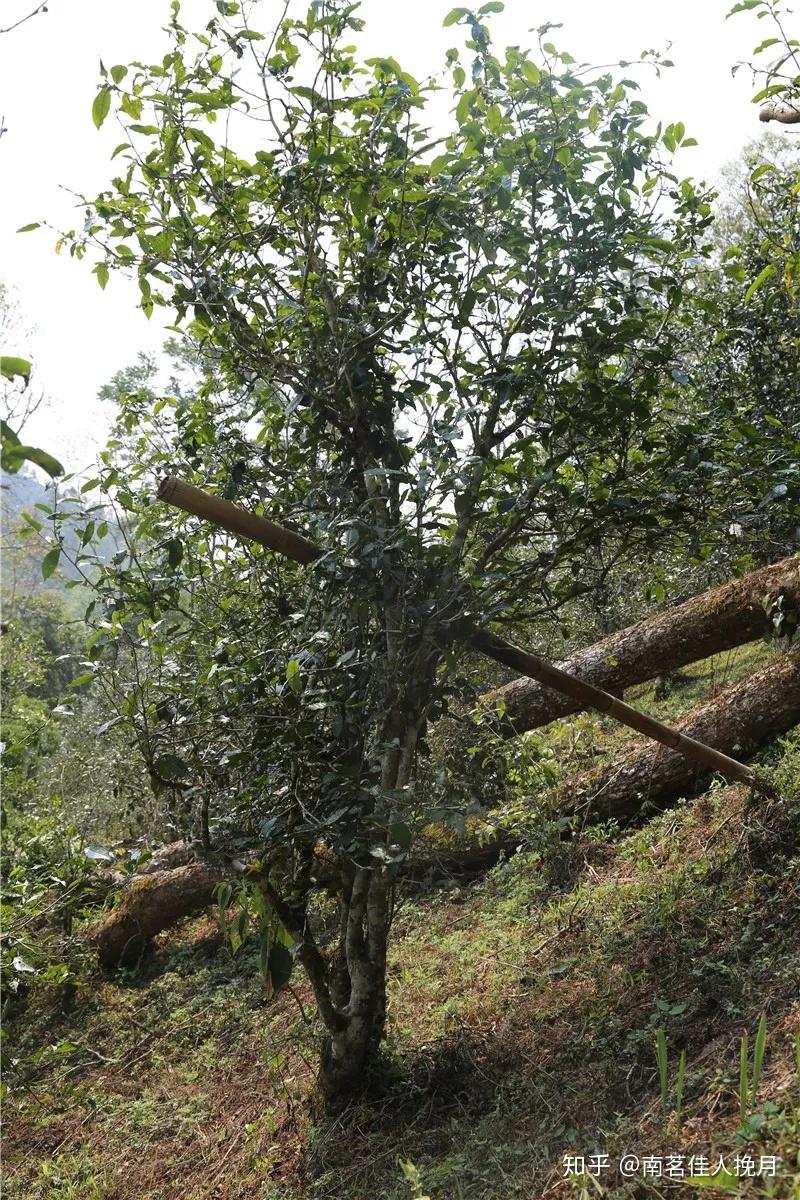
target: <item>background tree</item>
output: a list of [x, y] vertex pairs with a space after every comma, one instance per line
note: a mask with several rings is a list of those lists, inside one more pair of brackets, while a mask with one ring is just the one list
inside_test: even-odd
[[800, 410], [797, 368], [800, 346], [800, 315], [791, 273], [800, 244], [800, 219], [796, 190], [798, 155], [783, 152], [771, 141], [751, 146], [729, 174], [734, 186], [721, 198], [715, 230], [715, 252], [700, 280], [693, 317], [688, 323], [685, 362], [689, 385], [686, 398], [695, 416], [697, 433], [692, 459], [713, 498], [704, 527], [697, 529], [695, 558], [713, 558], [725, 574], [750, 562], [768, 563], [791, 553], [798, 545]]
[[15, 299], [4, 284], [0, 283], [0, 465], [5, 473], [16, 474], [25, 462], [31, 462], [42, 468], [51, 478], [63, 474], [63, 469], [54, 457], [44, 450], [24, 444], [19, 436], [26, 422], [41, 405], [45, 397], [40, 389], [30, 387], [33, 364], [28, 358], [20, 355], [20, 342], [28, 342], [31, 332], [24, 328]]

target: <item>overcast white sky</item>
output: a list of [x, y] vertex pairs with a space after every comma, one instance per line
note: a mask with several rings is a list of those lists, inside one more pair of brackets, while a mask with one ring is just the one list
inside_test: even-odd
[[[0, 37], [0, 109], [7, 131], [0, 139], [0, 278], [16, 290], [25, 318], [36, 330], [32, 346], [2, 347], [35, 358], [36, 377], [50, 398], [49, 409], [33, 417], [25, 439], [57, 453], [71, 470], [87, 466], [105, 434], [109, 416], [96, 399], [97, 390], [116, 370], [132, 361], [138, 350], [157, 350], [164, 337], [157, 312], [149, 323], [136, 308], [136, 292], [115, 278], [102, 293], [88, 265], [54, 253], [55, 235], [45, 230], [16, 235], [18, 226], [38, 220], [69, 229], [80, 218], [68, 189], [93, 194], [111, 179], [110, 151], [120, 139], [112, 121], [98, 133], [89, 114], [98, 85], [98, 63], [127, 63], [136, 58], [153, 61], [165, 51], [168, 0], [49, 0], [49, 10]], [[747, 14], [725, 21], [732, 0], [506, 0], [506, 12], [491, 19], [496, 44], [534, 44], [529, 29], [550, 20], [564, 23], [552, 40], [582, 61], [605, 63], [625, 58], [635, 62], [644, 48], [669, 49], [676, 66], [658, 80], [641, 70], [643, 94], [654, 117], [683, 122], [700, 146], [683, 152], [678, 163], [681, 172], [711, 179], [759, 130], [747, 72], [731, 77], [731, 65], [747, 56], [762, 30]], [[445, 48], [462, 42], [462, 32], [441, 25], [454, 0], [364, 0], [361, 12], [367, 23], [363, 44], [372, 54], [391, 54], [419, 78], [439, 69]], [[188, 28], [197, 28], [214, 13], [211, 0], [184, 0], [181, 13]], [[0, 29], [35, 7], [35, 0], [0, 0]], [[263, 29], [283, 7], [277, 0], [262, 0]]]

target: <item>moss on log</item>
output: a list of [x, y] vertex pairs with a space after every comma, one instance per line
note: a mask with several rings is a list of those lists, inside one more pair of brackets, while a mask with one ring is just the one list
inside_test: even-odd
[[226, 875], [220, 867], [201, 860], [186, 865], [136, 878], [126, 890], [119, 903], [104, 919], [86, 931], [86, 940], [96, 945], [100, 964], [110, 968], [136, 963], [154, 935], [211, 903], [214, 888]]

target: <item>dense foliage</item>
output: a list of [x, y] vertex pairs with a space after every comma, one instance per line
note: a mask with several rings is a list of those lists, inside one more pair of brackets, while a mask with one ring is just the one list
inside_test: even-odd
[[[454, 687], [452, 635], [464, 615], [483, 621], [555, 613], [570, 597], [592, 588], [617, 558], [677, 534], [703, 497], [687, 458], [695, 431], [682, 417], [678, 311], [710, 218], [709, 199], [670, 174], [659, 153], [684, 139], [682, 126], [650, 131], [633, 83], [579, 67], [541, 32], [539, 62], [514, 49], [495, 56], [482, 15], [454, 9], [447, 23], [467, 27], [466, 66], [458, 49], [447, 56], [455, 107], [451, 133], [439, 137], [425, 123], [434, 84], [419, 84], [391, 58], [360, 63], [348, 43], [360, 26], [354, 7], [332, 2], [283, 21], [270, 40], [250, 27], [237, 5], [222, 4], [195, 51], [173, 5], [173, 48], [160, 65], [111, 68], [94, 106], [97, 125], [115, 102], [135, 148], [118, 148], [128, 170], [94, 203], [72, 250], [101, 245], [98, 279], [135, 266], [145, 309], [170, 303], [202, 349], [209, 375], [193, 397], [129, 396], [103, 484], [132, 512], [157, 473], [170, 470], [302, 526], [326, 551], [307, 577], [195, 530], [182, 543], [155, 508], [140, 524], [112, 582], [117, 599], [94, 649], [123, 639], [161, 662], [155, 692], [137, 683], [127, 701], [156, 780], [175, 789], [197, 771], [205, 789], [243, 791], [259, 818], [265, 861], [259, 885], [295, 941], [329, 1035], [322, 1082], [331, 1095], [356, 1086], [383, 1027], [385, 958], [394, 874], [429, 806], [413, 785], [428, 721], [441, 714]], [[308, 920], [315, 846], [321, 837], [336, 858], [341, 921], [338, 952], [326, 959]], [[244, 117], [258, 121], [260, 150], [233, 150], [234, 133], [247, 146]], [[231, 141], [215, 143], [207, 129], [221, 112], [231, 115]], [[142, 540], [164, 547], [158, 575], [139, 558]]]

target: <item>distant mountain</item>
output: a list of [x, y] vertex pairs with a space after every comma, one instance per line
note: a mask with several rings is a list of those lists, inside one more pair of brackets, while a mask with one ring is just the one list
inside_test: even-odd
[[[34, 593], [63, 589], [65, 580], [81, 579], [81, 573], [73, 564], [80, 546], [80, 535], [77, 531], [85, 527], [86, 517], [81, 514], [87, 500], [71, 489], [58, 488], [59, 512], [76, 513], [63, 522], [64, 548], [56, 572], [46, 581], [42, 575], [41, 564], [46, 552], [53, 547], [53, 522], [49, 515], [53, 512], [56, 499], [56, 491], [51, 481], [44, 482], [24, 469], [15, 475], [0, 470], [0, 514], [2, 533], [0, 552], [3, 592]], [[103, 561], [109, 561], [117, 549], [112, 516], [105, 512], [91, 514], [97, 520], [108, 521], [110, 531], [95, 550]], [[25, 512], [40, 526], [38, 530], [24, 516]]]

